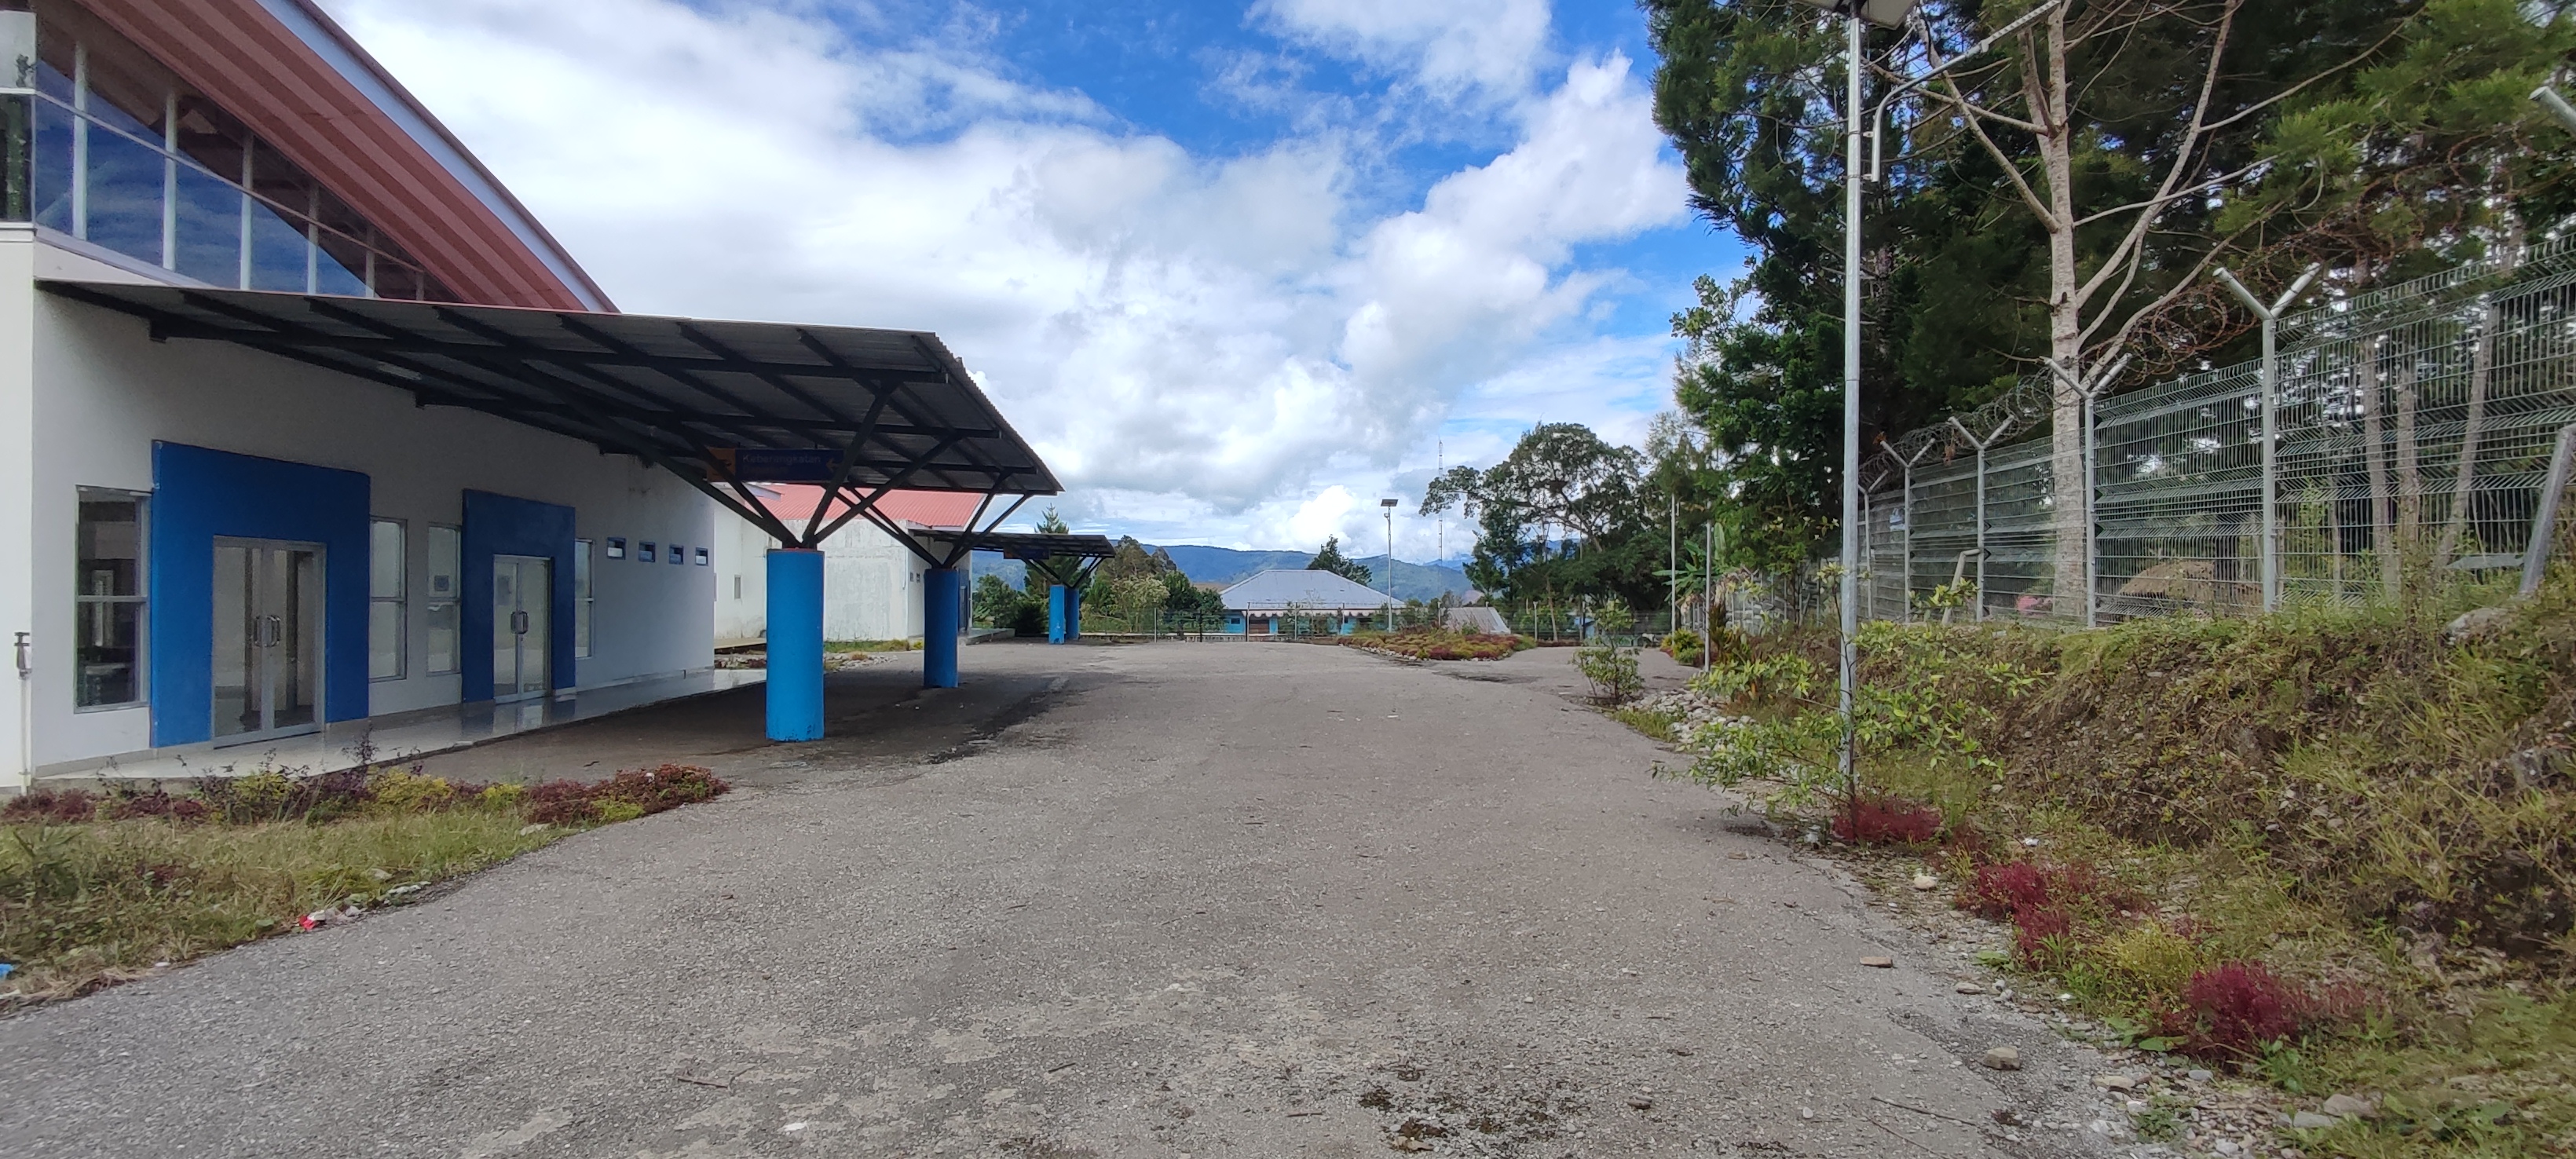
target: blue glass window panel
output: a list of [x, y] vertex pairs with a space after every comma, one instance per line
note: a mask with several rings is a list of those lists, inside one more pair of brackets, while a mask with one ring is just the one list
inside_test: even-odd
[[316, 256], [315, 293], [348, 296], [366, 296], [364, 247], [325, 231], [320, 251]]
[[251, 258], [251, 289], [302, 293], [307, 289], [307, 238], [300, 220], [289, 217], [268, 204], [254, 200], [252, 205]]
[[67, 234], [73, 232], [72, 210], [73, 116], [65, 107], [40, 98], [36, 103], [32, 165], [33, 171], [32, 215], [35, 223]]
[[71, 79], [63, 70], [50, 61], [40, 60], [37, 66], [37, 90], [66, 104], [72, 101], [74, 87]]
[[156, 103], [146, 117], [130, 113], [94, 82], [99, 73], [93, 68], [94, 83], [86, 109], [93, 121], [130, 136], [157, 141], [164, 140], [164, 135], [158, 124], [164, 114]]
[[156, 265], [162, 261], [164, 154], [151, 147], [93, 124], [88, 134], [87, 241]]
[[216, 286], [236, 287], [240, 280], [241, 208], [243, 197], [237, 188], [192, 166], [182, 165], [178, 168], [176, 214], [176, 269], [181, 274]]

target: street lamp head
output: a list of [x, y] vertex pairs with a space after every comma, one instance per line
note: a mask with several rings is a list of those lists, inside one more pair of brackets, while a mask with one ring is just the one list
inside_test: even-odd
[[1890, 28], [1902, 27], [1918, 0], [1802, 0], [1807, 4], [1847, 16], [1855, 15], [1871, 23]]

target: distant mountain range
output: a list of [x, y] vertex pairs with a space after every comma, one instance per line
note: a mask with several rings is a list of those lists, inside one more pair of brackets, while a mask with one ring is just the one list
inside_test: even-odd
[[[1173, 545], [1162, 548], [1193, 582], [1223, 587], [1236, 583], [1264, 570], [1302, 568], [1312, 557], [1312, 551], [1251, 551], [1199, 545]], [[1399, 599], [1429, 600], [1443, 593], [1462, 595], [1472, 589], [1461, 569], [1452, 563], [1423, 564], [1397, 560], [1394, 580], [1395, 594]], [[1023, 582], [1024, 565], [991, 552], [976, 552], [973, 564], [974, 575], [996, 574], [1016, 586]], [[1382, 577], [1385, 555], [1357, 558], [1375, 574]], [[1382, 581], [1373, 581], [1371, 587], [1383, 587]]]

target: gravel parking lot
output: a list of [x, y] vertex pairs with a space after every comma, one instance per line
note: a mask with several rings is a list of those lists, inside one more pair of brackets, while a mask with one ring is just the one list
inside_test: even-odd
[[[1649, 777], [1660, 747], [1576, 703], [1566, 652], [1544, 649], [1501, 662], [1407, 665], [1336, 647], [1168, 643], [1118, 647], [983, 646], [965, 650], [968, 688], [923, 694], [910, 656], [833, 677], [830, 741], [796, 748], [758, 743], [757, 690], [503, 742], [440, 759], [433, 772], [544, 777], [678, 759], [711, 765], [743, 786], [725, 799], [576, 836], [404, 909], [244, 948], [92, 997], [0, 1020], [0, 1152], [13, 1156], [1116, 1155], [2091, 1154], [2116, 1146], [2086, 1124], [2107, 1114], [2088, 1077], [2101, 1063], [2014, 1010], [1954, 991], [1959, 950], [1910, 933], [1829, 867], [1801, 856], [1718, 793]], [[2024, 1070], [1991, 1072], [1977, 1060], [1993, 1045], [2018, 1046]]]

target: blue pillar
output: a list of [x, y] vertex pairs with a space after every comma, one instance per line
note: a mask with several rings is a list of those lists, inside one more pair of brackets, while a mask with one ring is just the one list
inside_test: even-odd
[[1070, 639], [1071, 623], [1069, 589], [1062, 585], [1051, 585], [1048, 594], [1048, 639], [1050, 644], [1064, 644]]
[[819, 740], [823, 735], [823, 555], [820, 551], [773, 549], [767, 554], [767, 655], [766, 687], [767, 735], [772, 741], [795, 742]]
[[924, 574], [923, 680], [925, 688], [954, 688], [959, 686], [959, 639], [964, 601], [964, 576], [959, 568], [927, 568]]

